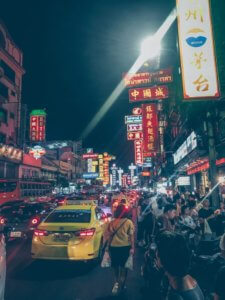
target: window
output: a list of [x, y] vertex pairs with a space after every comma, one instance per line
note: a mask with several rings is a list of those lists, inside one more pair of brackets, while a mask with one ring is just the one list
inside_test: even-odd
[[15, 114], [11, 112], [10, 113], [10, 117], [11, 119], [15, 119]]
[[5, 97], [3, 98], [8, 99], [8, 89], [1, 81], [0, 84], [0, 96]]
[[91, 219], [91, 210], [87, 210], [84, 209], [80, 210], [59, 210], [55, 211], [49, 215], [45, 221], [45, 223], [89, 223]]
[[13, 70], [2, 60], [0, 60], [0, 67], [2, 67], [4, 71], [4, 75], [14, 83], [15, 83], [15, 74], [14, 70]]
[[[5, 144], [6, 142], [6, 135], [2, 133], [0, 133], [0, 143], [1, 143]], [[0, 176], [1, 178], [1, 174]]]
[[0, 108], [0, 122], [2, 122], [6, 124], [7, 124], [7, 110], [6, 110], [2, 108]]
[[16, 94], [12, 89], [11, 91], [11, 95], [15, 97], [16, 95]]

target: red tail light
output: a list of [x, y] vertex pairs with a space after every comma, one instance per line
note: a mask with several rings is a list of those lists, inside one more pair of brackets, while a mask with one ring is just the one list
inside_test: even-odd
[[40, 222], [40, 218], [36, 217], [32, 219], [31, 222], [32, 225], [36, 225]]
[[0, 225], [4, 225], [6, 223], [6, 219], [4, 217], [0, 217]]
[[59, 202], [58, 200], [58, 205], [61, 206], [63, 206], [65, 204], [65, 200], [60, 200]]
[[95, 228], [90, 228], [92, 229], [81, 230], [76, 232], [75, 235], [81, 237], [91, 237], [93, 236], [95, 232]]
[[34, 235], [37, 236], [48, 236], [48, 232], [45, 230], [40, 230], [36, 229], [34, 232]]

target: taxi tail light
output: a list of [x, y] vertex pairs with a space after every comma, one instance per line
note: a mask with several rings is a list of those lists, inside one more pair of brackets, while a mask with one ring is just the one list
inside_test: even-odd
[[91, 237], [93, 236], [95, 232], [95, 228], [90, 228], [92, 229], [81, 230], [76, 232], [75, 235], [79, 237]]
[[34, 232], [34, 235], [37, 236], [48, 236], [48, 232], [45, 230], [40, 230], [36, 229]]
[[58, 205], [61, 206], [62, 206], [67, 202], [64, 200], [60, 200], [59, 202], [58, 200]]

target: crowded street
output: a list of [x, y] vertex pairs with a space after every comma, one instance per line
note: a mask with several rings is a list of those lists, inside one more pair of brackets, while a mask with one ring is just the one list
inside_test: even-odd
[[45, 1], [7, 0], [0, 3], [0, 300], [197, 300], [225, 300], [225, 47], [224, 22], [225, 18], [225, 0], [49, 0]]

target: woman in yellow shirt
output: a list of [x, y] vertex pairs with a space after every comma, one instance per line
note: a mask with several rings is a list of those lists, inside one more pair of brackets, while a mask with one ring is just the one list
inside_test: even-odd
[[112, 291], [113, 295], [117, 294], [124, 288], [127, 276], [127, 270], [125, 267], [126, 262], [130, 254], [134, 254], [134, 225], [132, 221], [128, 219], [129, 211], [125, 205], [121, 204], [117, 208], [114, 214], [115, 219], [109, 223], [108, 230], [108, 246], [109, 252], [111, 259], [111, 264], [114, 270], [115, 276], [115, 282]]

